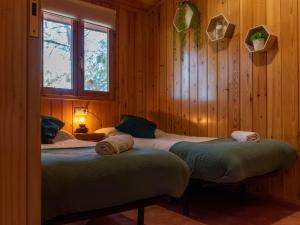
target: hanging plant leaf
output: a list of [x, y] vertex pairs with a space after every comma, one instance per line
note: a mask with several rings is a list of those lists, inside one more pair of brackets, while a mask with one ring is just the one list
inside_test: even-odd
[[181, 57], [183, 61], [183, 50], [186, 43], [186, 38], [187, 32], [191, 29], [195, 30], [194, 31], [194, 41], [197, 47], [200, 45], [201, 39], [201, 28], [200, 13], [196, 5], [190, 0], [185, 0], [181, 2], [180, 2], [177, 7], [176, 12], [173, 23], [174, 27], [175, 30], [179, 33], [180, 43], [180, 47]]

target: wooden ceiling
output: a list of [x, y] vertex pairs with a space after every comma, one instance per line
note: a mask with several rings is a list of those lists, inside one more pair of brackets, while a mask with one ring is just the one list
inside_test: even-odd
[[148, 6], [149, 7], [153, 6], [154, 5], [159, 1], [157, 0], [132, 0], [135, 2], [143, 4]]
[[118, 0], [115, 2], [117, 2], [127, 5], [132, 6], [138, 8], [144, 9], [148, 9], [152, 7], [161, 0]]
[[81, 0], [84, 1], [90, 2], [93, 3], [97, 3], [106, 6], [113, 6], [122, 5], [130, 8], [134, 8], [140, 10], [146, 10], [146, 11], [150, 9], [162, 0]]

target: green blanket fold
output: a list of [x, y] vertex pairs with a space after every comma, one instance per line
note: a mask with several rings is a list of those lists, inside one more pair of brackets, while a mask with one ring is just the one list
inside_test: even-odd
[[71, 213], [75, 213], [105, 208], [115, 206], [164, 195], [175, 197], [180, 197], [183, 193], [188, 183], [190, 174], [188, 166], [179, 157], [168, 152], [152, 149], [134, 149], [118, 155], [106, 156], [98, 156], [93, 148], [87, 148], [85, 149], [74, 149], [42, 151], [42, 220], [45, 221], [60, 215]]
[[173, 146], [170, 151], [178, 156], [188, 164], [191, 170], [191, 174], [192, 178], [199, 179], [205, 181], [220, 183], [233, 183], [241, 181], [247, 178], [266, 174], [274, 171], [288, 168], [293, 163], [297, 156], [297, 150], [292, 146], [281, 141], [264, 139], [257, 143], [239, 143], [231, 139], [219, 139], [212, 141], [199, 143], [183, 142], [178, 143]]

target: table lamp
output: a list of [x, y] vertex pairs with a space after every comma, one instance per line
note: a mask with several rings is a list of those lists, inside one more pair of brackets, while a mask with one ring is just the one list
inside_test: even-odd
[[75, 125], [76, 125], [80, 126], [76, 128], [75, 132], [78, 133], [86, 133], [88, 132], [88, 128], [86, 126], [86, 118], [88, 114], [88, 109], [85, 107], [77, 107], [75, 108], [74, 109], [74, 119]]

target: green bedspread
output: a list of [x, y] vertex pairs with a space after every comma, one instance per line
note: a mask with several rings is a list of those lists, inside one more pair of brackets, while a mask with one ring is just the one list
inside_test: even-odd
[[191, 177], [205, 181], [220, 183], [233, 183], [241, 181], [247, 178], [266, 174], [278, 170], [284, 169], [289, 167], [297, 157], [297, 150], [289, 144], [280, 141], [263, 139], [258, 143], [239, 143], [231, 139], [219, 139], [212, 141], [199, 143], [183, 142], [178, 143], [173, 146], [170, 151], [184, 160], [189, 166], [191, 170]]
[[175, 197], [180, 197], [183, 193], [188, 183], [190, 172], [188, 166], [178, 157], [172, 153], [151, 149], [134, 149], [118, 155], [108, 156], [100, 156], [96, 154], [93, 148], [87, 148], [83, 149], [55, 150], [42, 151], [42, 220], [45, 221], [61, 215], [105, 208], [115, 206], [164, 195]]

